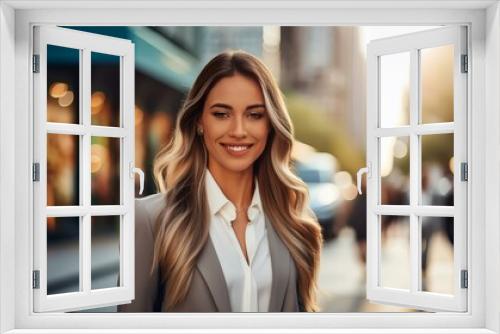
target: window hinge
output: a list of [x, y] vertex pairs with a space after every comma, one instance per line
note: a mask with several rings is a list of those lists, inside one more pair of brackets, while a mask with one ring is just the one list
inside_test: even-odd
[[40, 287], [40, 271], [38, 270], [34, 270], [33, 273], [32, 281], [32, 285], [33, 289], [39, 289]]
[[462, 162], [461, 165], [461, 181], [468, 181], [468, 164], [466, 162]]
[[40, 181], [40, 164], [38, 163], [33, 163], [33, 167], [32, 174], [33, 181]]
[[34, 56], [33, 54], [33, 73], [39, 73], [40, 69], [40, 56], [35, 54]]
[[462, 55], [461, 58], [461, 72], [464, 73], [468, 73], [468, 55]]
[[468, 271], [466, 270], [461, 270], [461, 288], [466, 289], [468, 288]]

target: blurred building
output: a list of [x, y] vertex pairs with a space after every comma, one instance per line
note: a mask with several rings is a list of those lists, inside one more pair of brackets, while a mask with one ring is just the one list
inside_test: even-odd
[[365, 60], [361, 48], [359, 27], [336, 27], [322, 26], [318, 27], [284, 26], [281, 30], [281, 44], [280, 48], [281, 60], [281, 85], [283, 90], [297, 92], [311, 101], [320, 106], [335, 123], [346, 128], [357, 148], [364, 151], [366, 137], [365, 133], [366, 117], [365, 103], [366, 99], [366, 77]]
[[215, 26], [208, 26], [202, 28], [200, 31], [201, 35], [199, 47], [200, 53], [200, 60], [204, 65], [213, 57], [220, 52], [229, 49], [241, 49], [260, 57], [262, 54], [262, 41], [263, 29], [261, 26], [251, 27], [237, 27]]

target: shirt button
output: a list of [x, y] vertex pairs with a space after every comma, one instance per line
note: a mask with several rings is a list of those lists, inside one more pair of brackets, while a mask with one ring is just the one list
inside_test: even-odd
[[252, 221], [257, 217], [259, 210], [257, 209], [258, 208], [252, 207], [248, 209], [248, 216], [250, 220], [251, 221]]
[[220, 212], [223, 217], [229, 222], [231, 222], [235, 220], [236, 218], [236, 213], [234, 207], [229, 201], [227, 204], [222, 207]]

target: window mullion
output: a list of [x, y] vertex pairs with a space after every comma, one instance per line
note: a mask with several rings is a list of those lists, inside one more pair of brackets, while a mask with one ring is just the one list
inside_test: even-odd
[[131, 165], [135, 164], [135, 133], [134, 131], [135, 127], [134, 98], [133, 94], [126, 94], [125, 92], [135, 91], [134, 76], [134, 49], [132, 46], [120, 60], [120, 124], [124, 129], [127, 135], [121, 140], [120, 151], [120, 156], [121, 162], [120, 166], [121, 184], [121, 204], [125, 207], [128, 214], [121, 217], [120, 232], [120, 286], [124, 287], [128, 287], [134, 284], [134, 274], [135, 270], [134, 265], [134, 247], [130, 247], [134, 242], [134, 198], [135, 191], [134, 174], [131, 175]]
[[40, 278], [40, 287], [39, 294], [35, 294], [36, 298], [41, 298], [41, 294], [47, 295], [47, 255], [37, 250], [47, 249], [47, 214], [46, 210], [47, 196], [47, 135], [46, 131], [47, 111], [47, 95], [44, 93], [47, 92], [47, 57], [47, 47], [44, 43], [39, 44], [41, 37], [37, 34], [38, 43], [35, 43], [35, 48], [34, 52], [38, 52], [43, 57], [40, 57], [40, 71], [39, 76], [35, 76], [39, 89], [34, 89], [35, 112], [34, 113], [35, 129], [38, 129], [35, 135], [38, 140], [38, 146], [34, 150], [34, 161], [40, 162], [40, 181], [34, 184], [34, 191], [36, 195], [34, 218], [34, 233], [40, 237], [34, 237], [35, 246], [34, 255], [39, 260], [35, 262], [35, 269], [41, 270], [42, 274]]
[[450, 206], [446, 206], [418, 205], [414, 207], [409, 205], [376, 205], [373, 210], [375, 214], [380, 215], [403, 215], [408, 216], [412, 214], [416, 214], [418, 216], [443, 217], [451, 217], [455, 216], [456, 209]]
[[74, 135], [80, 135], [89, 134], [93, 136], [109, 137], [114, 138], [120, 138], [125, 137], [127, 133], [126, 129], [104, 126], [97, 126], [93, 125], [86, 126], [79, 124], [56, 123], [52, 122], [47, 122], [46, 127], [47, 133], [61, 134]]
[[81, 279], [83, 279], [83, 292], [90, 292], [91, 288], [91, 218], [90, 214], [91, 196], [91, 182], [90, 178], [91, 174], [91, 135], [89, 131], [91, 120], [90, 121], [91, 112], [90, 108], [91, 94], [91, 58], [89, 49], [83, 49], [82, 53], [81, 72], [81, 85], [82, 89], [81, 100], [81, 108], [80, 112], [83, 125], [86, 131], [82, 137], [82, 150], [81, 154], [82, 166], [81, 173], [83, 180], [82, 184], [83, 192], [82, 196], [83, 206], [85, 210], [82, 220], [83, 225], [80, 236], [81, 246], [81, 256], [80, 260], [81, 266]]
[[[410, 53], [410, 88], [409, 86], [410, 95], [409, 99], [410, 103], [410, 189], [410, 206], [413, 210], [419, 205], [419, 173], [420, 169], [419, 162], [419, 158], [420, 148], [418, 135], [416, 133], [416, 129], [419, 122], [419, 61], [418, 49], [412, 49]], [[414, 210], [410, 214], [410, 293], [416, 293], [419, 289], [420, 279], [420, 267], [419, 263], [421, 250], [421, 246], [419, 242], [419, 227], [418, 225], [419, 219]]]
[[456, 36], [456, 42], [454, 78], [454, 119], [456, 132], [454, 134], [454, 205], [456, 209], [456, 213], [454, 219], [454, 255], [455, 277], [455, 292], [457, 296], [464, 296], [457, 302], [461, 304], [461, 308], [465, 309], [467, 302], [467, 289], [462, 289], [460, 285], [460, 270], [469, 270], [467, 262], [467, 205], [463, 205], [467, 202], [467, 181], [461, 181], [460, 174], [460, 166], [461, 162], [468, 162], [467, 143], [467, 93], [467, 79], [468, 73], [463, 73], [460, 71], [461, 63], [461, 56], [468, 53], [466, 39], [466, 29], [461, 29]]
[[[128, 186], [130, 183], [134, 184], [134, 179], [130, 180], [130, 170], [124, 170], [124, 165], [131, 169], [129, 153], [129, 149], [135, 146], [130, 144], [130, 140], [135, 139], [129, 132], [135, 128], [130, 122], [130, 116], [135, 122], [135, 108], [130, 110], [134, 110], [133, 115], [127, 115], [123, 110], [131, 106], [125, 105], [127, 96], [124, 92], [124, 82], [126, 78], [126, 73], [125, 68], [128, 57], [120, 57], [120, 88], [119, 92], [120, 100], [119, 111], [120, 127], [124, 128], [127, 135], [121, 139], [120, 144], [120, 204], [124, 206], [128, 212], [130, 209], [129, 196], [124, 196], [129, 190]], [[120, 250], [120, 270], [119, 275], [120, 279], [118, 283], [121, 287], [130, 284], [127, 274], [130, 270], [129, 265], [130, 261], [126, 261], [129, 257], [128, 250], [130, 225], [131, 215], [127, 216], [120, 216], [120, 234], [119, 238]], [[134, 194], [134, 188], [132, 185], [132, 194]]]

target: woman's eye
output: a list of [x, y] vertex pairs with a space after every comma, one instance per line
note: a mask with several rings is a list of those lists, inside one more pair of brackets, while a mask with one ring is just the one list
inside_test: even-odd
[[217, 118], [226, 118], [230, 115], [226, 112], [213, 112], [212, 114]]
[[265, 115], [261, 112], [253, 112], [249, 114], [250, 118], [255, 119], [260, 119]]

